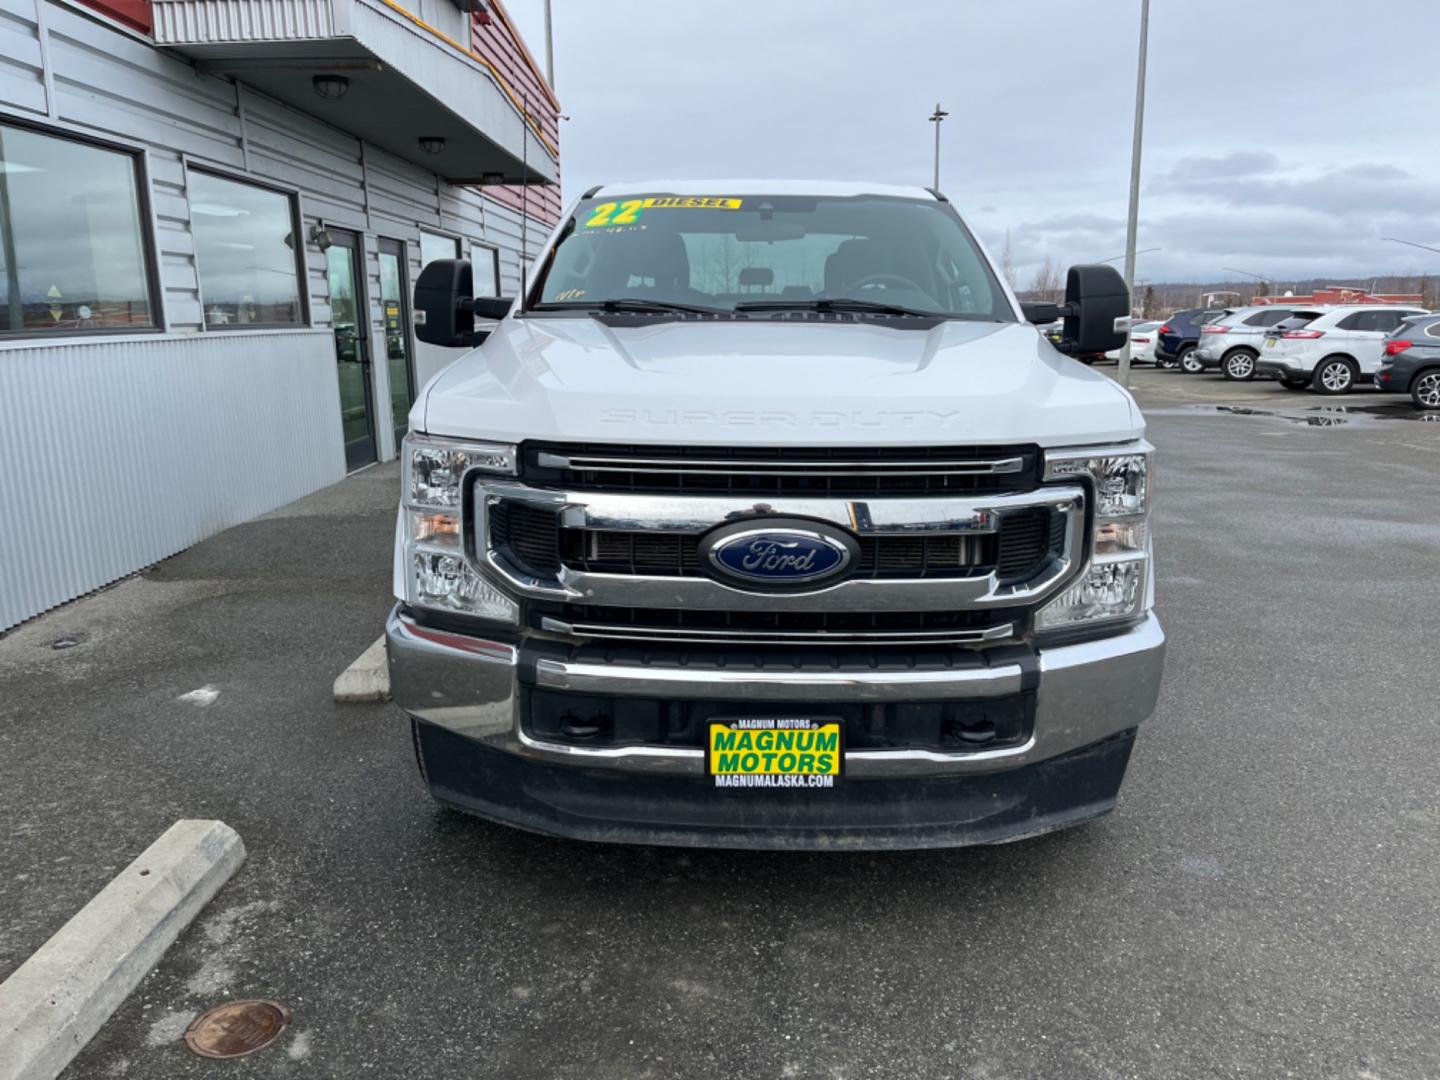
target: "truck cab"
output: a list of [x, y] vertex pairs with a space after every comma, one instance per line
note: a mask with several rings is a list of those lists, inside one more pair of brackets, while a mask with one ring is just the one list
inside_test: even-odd
[[[1113, 808], [1137, 730], [1156, 705], [1166, 640], [1155, 615], [1149, 515], [1152, 452], [1138, 407], [1123, 388], [1064, 354], [1100, 352], [1124, 342], [1130, 298], [1111, 267], [1072, 267], [1064, 304], [1020, 305], [950, 202], [928, 189], [818, 182], [701, 181], [610, 185], [585, 193], [548, 241], [521, 298], [474, 300], [467, 265], [448, 259], [426, 266], [416, 287], [417, 334], [432, 343], [470, 350], [423, 388], [409, 419], [395, 547], [394, 606], [386, 628], [393, 700], [410, 718], [420, 770], [436, 800], [524, 829], [589, 840], [760, 848], [911, 848], [1005, 841], [1086, 821]], [[1060, 318], [1059, 348], [1034, 327]]]

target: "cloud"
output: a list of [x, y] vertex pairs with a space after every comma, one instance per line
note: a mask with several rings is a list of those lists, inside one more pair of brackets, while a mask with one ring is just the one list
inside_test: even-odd
[[1237, 150], [1220, 157], [1189, 157], [1181, 159], [1164, 178], [1175, 184], [1256, 176], [1277, 171], [1281, 165], [1278, 157], [1269, 151]]
[[1069, 215], [1055, 216], [1038, 221], [1025, 223], [1018, 227], [1017, 231], [1029, 234], [1060, 233], [1106, 233], [1126, 227], [1124, 219], [1104, 216], [1091, 213], [1077, 213]]
[[[941, 186], [998, 255], [1008, 229], [1017, 276], [1026, 280], [1047, 256], [1059, 266], [1116, 255], [1123, 249], [1129, 177], [1137, 13], [1133, 3], [1045, 4], [1043, 33], [1036, 33], [1037, 3], [989, 4], [933, 0], [879, 6], [860, 0], [734, 0], [719, 19], [710, 5], [672, 5], [661, 19], [641, 0], [555, 6], [557, 90], [570, 117], [561, 135], [565, 192], [571, 199], [592, 184], [624, 179], [748, 176], [808, 177], [929, 184], [935, 131], [927, 119], [938, 99], [951, 114], [941, 129]], [[1307, 58], [1258, 90], [1253, 49], [1196, 49], [1195, 24], [1185, 5], [1160, 5], [1152, 10], [1139, 247], [1163, 249], [1140, 257], [1140, 272], [1152, 280], [1214, 280], [1229, 261], [1269, 273], [1313, 261], [1315, 273], [1365, 274], [1428, 265], [1440, 272], [1440, 258], [1379, 240], [1387, 234], [1440, 245], [1440, 142], [1417, 136], [1432, 129], [1440, 79], [1437, 65], [1368, 65], [1360, 81], [1334, 77], [1435, 20], [1434, 0], [1389, 0], [1356, 20], [1349, 0], [1311, 0], [1300, 23], [1292, 5], [1206, 0], [1206, 24], [1244, 26], [1247, 40], [1291, 42]], [[543, 55], [541, 0], [508, 0], [536, 55]]]
[[[1411, 213], [1440, 214], [1440, 187], [1390, 162], [1357, 162], [1310, 175], [1275, 176], [1278, 164], [1262, 173], [1225, 174], [1219, 171], [1194, 170], [1193, 163], [1201, 159], [1188, 159], [1157, 179], [1151, 188], [1152, 193], [1182, 195], [1237, 207], [1301, 208], [1332, 215], [1345, 216], [1397, 211]], [[1223, 159], [1207, 159], [1212, 162], [1230, 161], [1241, 155], [1233, 154]]]

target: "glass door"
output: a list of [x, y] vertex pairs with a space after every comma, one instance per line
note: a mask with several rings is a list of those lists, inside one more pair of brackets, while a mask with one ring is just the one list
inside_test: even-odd
[[365, 299], [362, 250], [357, 234], [330, 228], [332, 243], [325, 251], [338, 367], [340, 402], [347, 468], [351, 471], [376, 460], [376, 452], [370, 372], [368, 308]]
[[379, 242], [379, 267], [380, 297], [385, 334], [392, 417], [397, 447], [400, 439], [408, 429], [408, 414], [415, 398], [415, 379], [411, 341], [405, 252], [404, 243], [383, 237]]

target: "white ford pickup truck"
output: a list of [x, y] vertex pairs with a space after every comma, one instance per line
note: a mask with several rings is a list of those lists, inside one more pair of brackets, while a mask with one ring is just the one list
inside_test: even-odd
[[[1065, 304], [1019, 304], [950, 202], [932, 190], [843, 183], [705, 181], [610, 185], [585, 193], [547, 243], [523, 297], [474, 299], [469, 265], [448, 259], [426, 266], [415, 289], [417, 335], [431, 343], [472, 349], [425, 386], [409, 418], [387, 635], [393, 699], [411, 719], [420, 771], [436, 800], [490, 819], [550, 834], [605, 841], [760, 848], [911, 848], [1005, 841], [1079, 823], [1113, 808], [1139, 725], [1155, 708], [1165, 641], [1155, 614], [1148, 523], [1152, 453], [1136, 403], [1113, 381], [1061, 353], [1100, 353], [1123, 342], [1130, 301], [1112, 268], [1072, 267]], [[1032, 326], [1060, 318], [1065, 328], [1058, 349]]]

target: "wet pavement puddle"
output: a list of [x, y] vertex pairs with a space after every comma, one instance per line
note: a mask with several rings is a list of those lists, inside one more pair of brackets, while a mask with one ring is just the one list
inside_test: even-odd
[[1352, 425], [1365, 425], [1388, 420], [1405, 420], [1440, 423], [1440, 410], [1420, 410], [1407, 402], [1390, 404], [1344, 405], [1309, 406], [1292, 408], [1265, 408], [1236, 404], [1194, 404], [1175, 407], [1145, 410], [1150, 415], [1228, 415], [1272, 418], [1313, 427], [1336, 427]]

